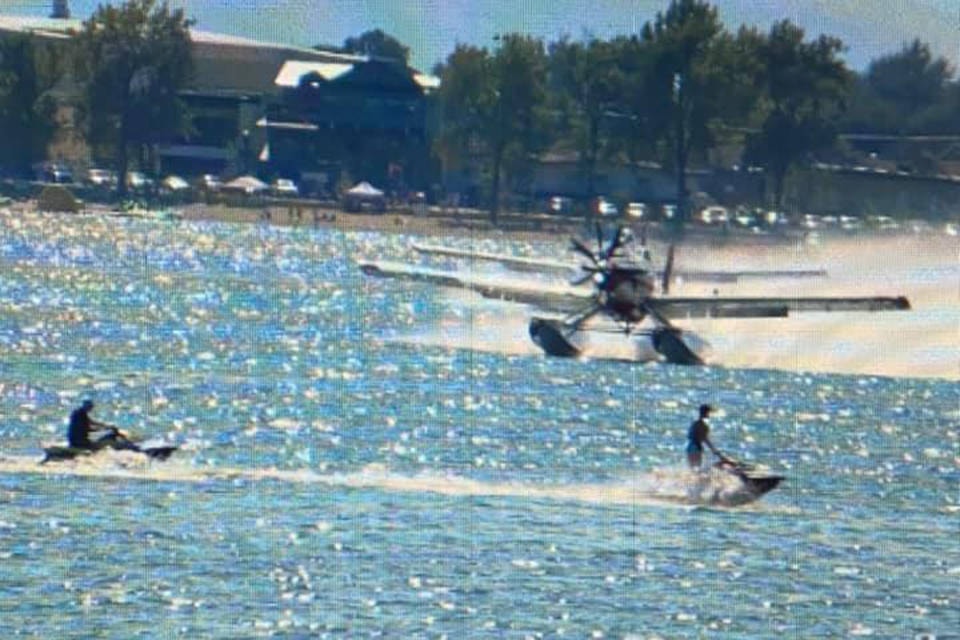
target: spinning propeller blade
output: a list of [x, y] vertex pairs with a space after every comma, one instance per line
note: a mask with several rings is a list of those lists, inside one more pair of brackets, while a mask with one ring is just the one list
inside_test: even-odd
[[621, 245], [626, 237], [626, 228], [622, 226], [619, 226], [613, 239], [604, 253], [604, 259], [609, 260]]
[[575, 238], [571, 238], [571, 245], [573, 249], [587, 258], [596, 266], [599, 267], [599, 261], [592, 251], [580, 240], [574, 237]]

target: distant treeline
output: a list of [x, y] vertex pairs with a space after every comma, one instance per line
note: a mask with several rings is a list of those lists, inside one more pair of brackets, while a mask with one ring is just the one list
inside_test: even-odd
[[[791, 168], [814, 160], [851, 154], [838, 140], [838, 133], [960, 135], [960, 87], [948, 62], [931, 54], [929, 46], [916, 39], [897, 53], [874, 60], [863, 74], [852, 73], [843, 60], [844, 43], [830, 36], [811, 38], [787, 19], [765, 32], [744, 26], [732, 32], [721, 23], [716, 7], [700, 0], [674, 0], [636, 35], [548, 42], [522, 34], [502, 34], [489, 48], [461, 44], [432, 71], [441, 79], [440, 89], [431, 95], [431, 147], [446, 175], [474, 172], [485, 186], [495, 221], [504, 184], [521, 193], [532, 179], [535, 164], [547, 151], [577, 155], [592, 194], [599, 163], [653, 161], [676, 172], [681, 219], [685, 212], [685, 169], [692, 162], [709, 163], [712, 157], [733, 149], [739, 164], [764, 167], [771, 202], [779, 206]], [[111, 149], [122, 170], [131, 154], [146, 153], [152, 144], [189, 132], [191, 122], [177, 94], [190, 79], [189, 19], [154, 0], [131, 0], [117, 7], [101, 6], [71, 42], [72, 56], [59, 55], [31, 35], [0, 39], [0, 129], [6, 137], [0, 148], [0, 167], [25, 167], [41, 159], [57, 127], [54, 97], [67, 70], [82, 97], [76, 106], [85, 139], [92, 149]], [[346, 40], [342, 50], [408, 61], [409, 48], [378, 29]], [[934, 171], [936, 160], [915, 149], [916, 157], [897, 158], [918, 171]]]

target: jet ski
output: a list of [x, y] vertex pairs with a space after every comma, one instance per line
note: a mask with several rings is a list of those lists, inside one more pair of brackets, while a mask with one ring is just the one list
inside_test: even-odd
[[736, 476], [743, 484], [745, 488], [757, 498], [775, 489], [784, 480], [785, 476], [764, 472], [744, 463], [733, 461], [721, 461], [714, 466]]
[[63, 446], [52, 446], [44, 447], [44, 457], [39, 464], [45, 464], [49, 462], [67, 461], [91, 456], [106, 449], [132, 451], [146, 456], [151, 459], [163, 461], [169, 458], [179, 447], [171, 445], [148, 447], [142, 447], [135, 443], [121, 430], [115, 428], [111, 430], [114, 439], [110, 442], [94, 448]]

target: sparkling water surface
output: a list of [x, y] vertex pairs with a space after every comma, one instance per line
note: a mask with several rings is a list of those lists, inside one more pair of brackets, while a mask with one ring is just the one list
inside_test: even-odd
[[[504, 349], [467, 350], [445, 346], [440, 336], [453, 317], [456, 330], [499, 338], [497, 322], [480, 321], [479, 302], [449, 297], [432, 286], [363, 279], [354, 262], [359, 259], [415, 260], [408, 237], [278, 227], [1, 213], [0, 219], [0, 629], [5, 637], [70, 638], [190, 637], [602, 638], [949, 637], [960, 629], [960, 393], [950, 381], [549, 359], [510, 348], [526, 336], [503, 336]], [[728, 478], [711, 476], [708, 492], [682, 469], [685, 429], [703, 400], [723, 408], [713, 422], [714, 441], [736, 458], [763, 463], [788, 476], [781, 488], [748, 506], [724, 507]], [[63, 440], [65, 415], [86, 394], [97, 400], [95, 416], [145, 438], [182, 446], [167, 463], [148, 463], [131, 453], [109, 452], [85, 462], [37, 465], [43, 444]], [[544, 248], [478, 240], [477, 249], [519, 252]]]

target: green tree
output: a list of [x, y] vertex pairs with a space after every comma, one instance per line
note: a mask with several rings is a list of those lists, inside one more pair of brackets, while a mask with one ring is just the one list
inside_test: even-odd
[[871, 62], [866, 72], [857, 78], [848, 111], [844, 118], [844, 128], [863, 133], [908, 134], [949, 132], [956, 130], [957, 122], [955, 107], [956, 83], [951, 81], [954, 71], [944, 57], [934, 58], [928, 45], [915, 39], [896, 53], [881, 57]]
[[676, 224], [682, 227], [688, 217], [687, 202], [686, 172], [691, 153], [707, 151], [713, 140], [710, 124], [722, 111], [723, 79], [710, 53], [723, 30], [715, 8], [700, 0], [672, 0], [666, 11], [658, 13], [654, 21], [643, 26], [642, 38], [648, 44], [655, 59], [646, 95], [649, 106], [647, 113], [655, 116], [650, 123], [672, 150], [672, 162], [677, 181], [677, 209]]
[[33, 163], [44, 158], [47, 147], [56, 130], [56, 102], [50, 91], [62, 75], [57, 63], [60, 58], [34, 37], [16, 34], [0, 38], [0, 131], [4, 131], [4, 142], [0, 147], [0, 165], [25, 173]]
[[441, 131], [437, 145], [439, 153], [448, 165], [466, 160], [478, 150], [482, 150], [490, 165], [490, 220], [495, 226], [498, 222], [503, 173], [520, 176], [528, 172], [537, 152], [545, 146], [545, 92], [546, 58], [542, 41], [528, 36], [510, 34], [502, 37], [500, 46], [492, 55], [486, 50], [460, 44], [440, 69], [441, 79], [440, 99]]
[[410, 49], [398, 40], [379, 29], [365, 32], [358, 37], [349, 37], [345, 40], [342, 48], [344, 52], [398, 60], [406, 65], [409, 59]]
[[898, 118], [903, 122], [909, 122], [912, 117], [943, 99], [945, 90], [953, 72], [945, 58], [934, 59], [928, 45], [919, 40], [915, 40], [897, 53], [879, 58], [871, 63], [866, 74], [867, 81], [877, 97], [893, 107]]
[[620, 65], [621, 56], [616, 42], [593, 39], [586, 43], [574, 42], [563, 39], [549, 46], [549, 85], [553, 102], [561, 119], [573, 133], [572, 141], [580, 155], [580, 160], [586, 174], [588, 198], [596, 195], [595, 182], [596, 167], [599, 159], [611, 151], [615, 120], [619, 117], [629, 117], [620, 113], [626, 78]]
[[[171, 10], [165, 2], [158, 5], [155, 0], [130, 0], [119, 7], [103, 5], [86, 21], [75, 39], [77, 79], [85, 86], [85, 115], [90, 143], [102, 145], [115, 149], [119, 176], [125, 176], [129, 163], [129, 150], [134, 148], [142, 155], [149, 146], [189, 129], [186, 107], [179, 97], [179, 92], [191, 78], [193, 68], [189, 30], [191, 23], [179, 9]], [[125, 181], [121, 179], [119, 188], [124, 191]]]
[[749, 162], [765, 166], [772, 186], [775, 206], [781, 207], [786, 176], [791, 167], [814, 152], [831, 146], [836, 140], [835, 120], [849, 94], [852, 76], [839, 56], [844, 47], [837, 38], [821, 36], [815, 41], [805, 42], [803, 29], [786, 20], [775, 24], [759, 50], [760, 58], [765, 64], [762, 81], [765, 92], [765, 114], [760, 132], [748, 138], [746, 155]]
[[433, 127], [435, 132], [433, 145], [435, 152], [441, 161], [444, 173], [459, 172], [472, 165], [474, 160], [482, 146], [481, 133], [485, 121], [490, 119], [492, 111], [491, 98], [494, 94], [494, 87], [491, 56], [486, 49], [459, 43], [446, 61], [434, 68], [434, 74], [441, 78], [440, 88], [433, 98], [435, 102]]

